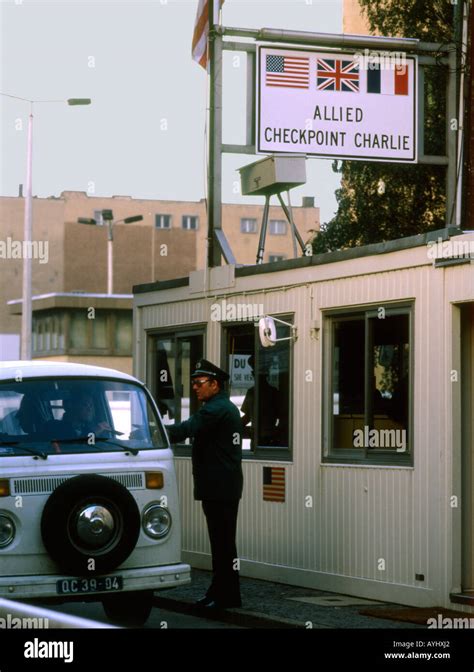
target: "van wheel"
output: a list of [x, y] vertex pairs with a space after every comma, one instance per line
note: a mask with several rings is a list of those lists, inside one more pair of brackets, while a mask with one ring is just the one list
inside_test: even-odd
[[140, 516], [136, 502], [128, 490], [115, 480], [102, 476], [92, 474], [82, 475], [69, 479], [56, 488], [47, 501], [44, 508], [41, 521], [41, 532], [44, 545], [49, 554], [62, 570], [76, 575], [85, 576], [107, 572], [115, 568], [125, 561], [134, 549], [140, 532]]
[[144, 625], [148, 619], [153, 605], [153, 591], [138, 591], [136, 592], [128, 592], [104, 596], [102, 602], [106, 615], [113, 624], [129, 627], [140, 627]]

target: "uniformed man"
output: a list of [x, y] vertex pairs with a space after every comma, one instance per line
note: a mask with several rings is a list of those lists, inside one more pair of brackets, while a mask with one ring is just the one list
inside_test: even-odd
[[206, 594], [197, 604], [203, 608], [210, 609], [241, 606], [236, 544], [235, 539], [239, 500], [242, 494], [243, 480], [241, 463], [242, 425], [238, 408], [232, 403], [222, 387], [229, 378], [228, 373], [203, 358], [196, 365], [196, 369], [191, 377], [193, 389], [202, 406], [187, 420], [178, 424], [167, 426], [171, 442], [176, 443], [192, 437], [192, 457], [194, 488], [194, 498], [201, 501], [207, 524], [211, 547], [213, 575], [212, 583]]

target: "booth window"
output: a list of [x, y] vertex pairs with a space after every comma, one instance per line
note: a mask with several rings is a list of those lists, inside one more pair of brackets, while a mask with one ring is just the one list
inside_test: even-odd
[[[278, 457], [284, 459], [290, 457], [290, 418], [291, 345], [291, 341], [283, 341], [270, 348], [262, 347], [259, 340], [258, 330], [252, 321], [237, 325], [232, 325], [226, 328], [226, 360], [222, 362], [222, 367], [226, 369], [230, 375], [229, 390], [231, 400], [240, 410], [244, 427], [243, 451], [245, 457]], [[290, 330], [288, 326], [276, 323], [277, 338], [286, 338], [290, 336]], [[290, 322], [290, 318], [284, 317], [283, 320]]]
[[192, 392], [191, 383], [191, 376], [197, 362], [204, 357], [204, 330], [194, 331], [154, 334], [150, 336], [148, 348], [148, 359], [150, 388], [156, 401], [165, 425], [177, 423], [185, 420], [199, 409], [196, 397]]
[[369, 309], [348, 314], [335, 314], [326, 316], [326, 333], [325, 402], [324, 460], [336, 461], [402, 464], [412, 464], [412, 423], [411, 419], [412, 395], [412, 311], [410, 306], [405, 307]]

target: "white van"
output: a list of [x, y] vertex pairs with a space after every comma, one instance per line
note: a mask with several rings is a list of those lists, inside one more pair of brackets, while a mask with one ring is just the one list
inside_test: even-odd
[[181, 544], [178, 495], [172, 453], [154, 400], [143, 384], [133, 377], [115, 370], [79, 364], [34, 361], [0, 363], [0, 597], [23, 600], [38, 598], [101, 600], [110, 620], [126, 625], [140, 625], [146, 621], [152, 606], [153, 591], [190, 583], [190, 566], [180, 562]]

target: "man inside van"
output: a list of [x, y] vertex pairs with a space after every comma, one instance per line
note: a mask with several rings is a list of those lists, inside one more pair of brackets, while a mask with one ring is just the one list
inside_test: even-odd
[[207, 360], [203, 359], [196, 363], [196, 368], [191, 377], [193, 390], [201, 404], [200, 409], [184, 422], [166, 427], [172, 443], [182, 442], [188, 437], [192, 438], [192, 456], [194, 487], [194, 498], [201, 501], [207, 524], [211, 547], [213, 576], [211, 584], [206, 595], [196, 603], [206, 609], [218, 609], [241, 606], [239, 576], [236, 564], [237, 554], [235, 537], [239, 502], [242, 494], [243, 480], [241, 463], [242, 427], [239, 410], [230, 400], [223, 387], [229, 377], [227, 373]]
[[91, 433], [106, 436], [111, 436], [112, 429], [108, 423], [104, 421], [100, 422], [97, 420], [94, 400], [92, 396], [86, 392], [82, 392], [77, 396], [63, 402], [65, 410], [61, 423], [63, 432], [70, 434], [70, 438], [76, 437], [86, 437]]

